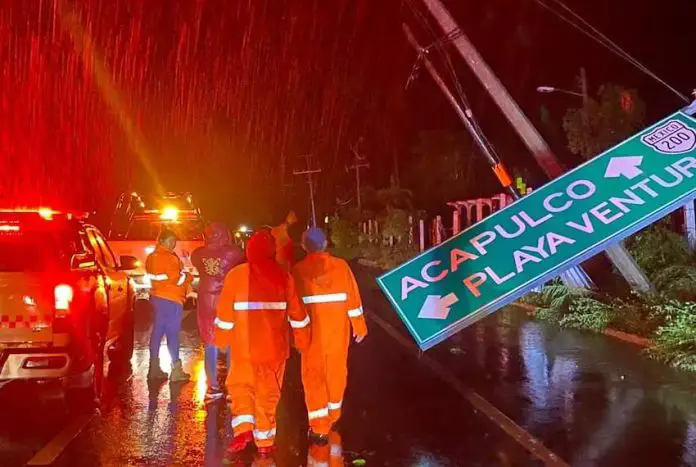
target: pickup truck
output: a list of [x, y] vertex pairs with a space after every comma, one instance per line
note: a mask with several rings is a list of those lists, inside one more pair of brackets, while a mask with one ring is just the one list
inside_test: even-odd
[[128, 364], [133, 353], [134, 339], [134, 289], [126, 273], [135, 266], [136, 259], [128, 256], [115, 256], [97, 228], [72, 214], [43, 208], [35, 210], [21, 209], [0, 209], [0, 385], [36, 381], [57, 381], [62, 383], [67, 400], [75, 402], [75, 408], [90, 406], [102, 398], [105, 356], [112, 362]]
[[159, 233], [164, 228], [172, 230], [177, 234], [178, 239], [175, 251], [183, 263], [185, 270], [191, 273], [194, 278], [193, 289], [197, 291], [198, 281], [198, 273], [191, 261], [191, 253], [197, 248], [203, 245], [203, 222], [199, 215], [195, 212], [168, 210], [169, 211], [151, 210], [133, 216], [128, 227], [125, 232], [112, 232], [108, 240], [109, 246], [117, 256], [128, 256], [135, 257], [138, 261], [137, 267], [128, 273], [135, 284], [137, 299], [148, 298], [151, 283], [145, 272], [145, 261], [148, 255], [154, 251]]

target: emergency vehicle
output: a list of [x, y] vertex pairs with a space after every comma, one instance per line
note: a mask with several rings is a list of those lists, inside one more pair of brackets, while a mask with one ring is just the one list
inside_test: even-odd
[[255, 231], [246, 225], [243, 224], [238, 226], [238, 227], [234, 233], [234, 242], [240, 249], [245, 250], [246, 244]]
[[0, 384], [22, 381], [59, 381], [69, 397], [81, 401], [95, 401], [100, 398], [103, 385], [105, 358], [127, 364], [132, 356], [134, 340], [134, 289], [125, 271], [136, 267], [137, 259], [127, 256], [117, 259], [99, 230], [85, 221], [86, 215], [57, 212], [47, 208], [35, 209], [0, 209]]
[[198, 273], [191, 261], [191, 253], [197, 248], [204, 245], [203, 233], [204, 229], [204, 222], [199, 208], [195, 203], [190, 193], [170, 193], [147, 200], [137, 193], [125, 193], [120, 196], [112, 218], [108, 236], [109, 245], [116, 254], [132, 256], [139, 260], [139, 267], [129, 273], [135, 285], [138, 298], [148, 298], [151, 284], [144, 268], [146, 257], [154, 251], [159, 233], [165, 228], [175, 231], [178, 239], [175, 251], [184, 265], [184, 269], [194, 276], [193, 288], [197, 291]]

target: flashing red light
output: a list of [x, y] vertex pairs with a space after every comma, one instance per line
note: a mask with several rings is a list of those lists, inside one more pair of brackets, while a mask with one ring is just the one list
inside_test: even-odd
[[1, 209], [0, 212], [5, 213], [36, 213], [41, 217], [47, 220], [52, 220], [54, 215], [61, 213], [49, 208], [41, 207], [39, 208], [25, 208], [5, 209]]
[[171, 221], [177, 221], [179, 216], [179, 211], [177, 208], [173, 207], [167, 207], [161, 211], [160, 217], [162, 220]]
[[42, 218], [46, 220], [53, 220], [56, 215], [64, 215], [69, 220], [74, 218], [79, 219], [85, 219], [89, 216], [89, 212], [64, 212], [45, 207], [40, 207], [38, 208], [24, 208], [4, 209], [0, 209], [0, 213], [31, 213], [38, 214]]
[[39, 216], [47, 220], [52, 220], [54, 214], [58, 214], [58, 212], [51, 210], [53, 209], [47, 208], [39, 208], [37, 212], [38, 212]]
[[56, 286], [54, 290], [55, 306], [55, 310], [62, 312], [65, 314], [69, 311], [71, 303], [73, 299], [73, 288], [66, 284], [61, 284]]

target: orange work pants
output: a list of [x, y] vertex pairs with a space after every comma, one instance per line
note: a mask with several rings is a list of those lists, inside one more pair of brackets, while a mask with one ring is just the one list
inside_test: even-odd
[[342, 441], [340, 435], [336, 432], [332, 431], [329, 435], [328, 445], [321, 445], [313, 444], [309, 446], [308, 455], [307, 467], [319, 466], [332, 467], [344, 467], [345, 464], [343, 459], [342, 446]]
[[310, 427], [314, 433], [327, 436], [331, 427], [340, 418], [344, 392], [347, 384], [347, 350], [339, 351], [326, 354], [318, 351], [307, 351], [302, 356], [302, 377]]
[[281, 396], [281, 391], [285, 367], [285, 361], [261, 364], [255, 364], [249, 361], [236, 361], [232, 359], [226, 382], [230, 401], [230, 411], [232, 415], [232, 427], [236, 436], [252, 430], [256, 447], [268, 447], [274, 445], [276, 433], [276, 409]]

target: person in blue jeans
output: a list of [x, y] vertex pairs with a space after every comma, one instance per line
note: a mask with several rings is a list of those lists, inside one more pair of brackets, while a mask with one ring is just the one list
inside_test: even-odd
[[[218, 381], [217, 368], [217, 362], [220, 349], [215, 346], [214, 335], [217, 302], [227, 273], [236, 266], [244, 262], [244, 253], [234, 245], [229, 231], [225, 225], [215, 222], [206, 227], [205, 234], [205, 245], [195, 250], [192, 254], [192, 263], [198, 270], [200, 279], [198, 297], [197, 317], [199, 332], [205, 348], [205, 366], [207, 383], [206, 402], [211, 402], [222, 398], [223, 394]], [[230, 368], [230, 349], [222, 349], [227, 351], [227, 367]]]
[[[170, 378], [174, 382], [185, 382], [190, 379], [190, 375], [184, 372], [179, 353], [179, 335], [183, 313], [183, 305], [192, 281], [192, 276], [184, 271], [182, 263], [174, 251], [177, 240], [176, 235], [172, 231], [165, 229], [160, 233], [155, 251], [146, 258], [146, 272], [152, 284], [150, 295], [150, 302], [153, 307], [154, 319], [150, 344], [150, 366], [147, 379], [157, 380]], [[160, 368], [159, 351], [161, 342], [165, 335], [172, 363], [171, 377]]]

